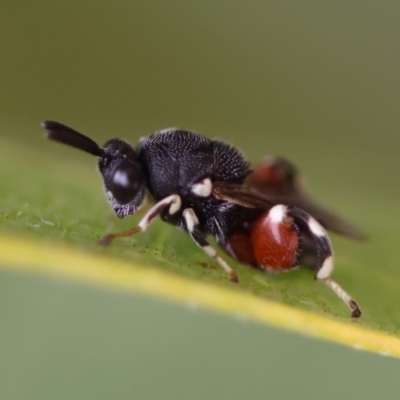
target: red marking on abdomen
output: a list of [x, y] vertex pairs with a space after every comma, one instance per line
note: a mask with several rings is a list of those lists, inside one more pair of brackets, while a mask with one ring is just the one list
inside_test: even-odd
[[258, 265], [264, 269], [271, 272], [278, 272], [281, 270], [288, 270], [296, 266], [297, 258], [297, 251], [299, 244], [298, 234], [295, 227], [292, 222], [291, 218], [287, 218], [283, 221], [279, 223], [271, 220], [268, 211], [257, 220], [253, 227], [251, 237], [254, 255]]
[[245, 233], [234, 233], [228, 237], [227, 241], [227, 245], [226, 249], [230, 254], [232, 256], [240, 262], [246, 264], [255, 266], [258, 264], [255, 258], [253, 250], [253, 246], [250, 235], [246, 235]]

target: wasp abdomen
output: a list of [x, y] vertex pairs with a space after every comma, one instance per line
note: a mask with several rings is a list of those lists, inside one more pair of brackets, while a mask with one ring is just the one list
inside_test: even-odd
[[256, 260], [253, 249], [253, 245], [251, 237], [248, 233], [240, 232], [235, 232], [228, 237], [226, 245], [224, 247], [227, 252], [237, 260], [242, 263], [256, 267], [258, 266], [257, 260]]
[[254, 257], [261, 268], [271, 272], [277, 272], [290, 269], [296, 266], [298, 257], [299, 239], [297, 230], [293, 222], [293, 218], [287, 215], [287, 208], [281, 205], [277, 205], [266, 212], [256, 221], [252, 229], [251, 238], [253, 246]]

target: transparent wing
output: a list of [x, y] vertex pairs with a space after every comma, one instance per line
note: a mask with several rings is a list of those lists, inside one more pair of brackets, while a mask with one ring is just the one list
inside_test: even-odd
[[216, 198], [226, 200], [245, 207], [254, 208], [267, 209], [277, 204], [283, 204], [300, 208], [315, 218], [327, 229], [337, 234], [353, 239], [361, 240], [366, 238], [365, 233], [358, 227], [344, 218], [313, 200], [306, 190], [302, 179], [296, 167], [286, 159], [279, 157], [267, 157], [246, 179], [245, 183], [242, 185], [219, 182], [214, 182], [213, 192]]

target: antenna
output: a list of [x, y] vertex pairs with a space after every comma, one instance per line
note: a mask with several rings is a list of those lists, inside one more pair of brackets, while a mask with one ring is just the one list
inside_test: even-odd
[[57, 122], [53, 121], [44, 121], [41, 125], [47, 132], [47, 138], [54, 141], [58, 142], [77, 148], [93, 155], [101, 157], [104, 154], [102, 149], [98, 145], [98, 144], [88, 137], [78, 132], [67, 126]]

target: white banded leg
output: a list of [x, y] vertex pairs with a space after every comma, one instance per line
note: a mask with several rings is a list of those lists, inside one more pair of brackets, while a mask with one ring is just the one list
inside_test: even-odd
[[181, 206], [181, 200], [179, 195], [173, 194], [163, 199], [154, 205], [145, 215], [141, 220], [137, 226], [128, 230], [116, 233], [112, 233], [107, 235], [100, 239], [99, 244], [104, 246], [109, 245], [114, 238], [131, 236], [137, 233], [145, 231], [153, 219], [161, 213], [165, 209], [169, 208], [169, 214], [174, 214], [180, 210]]
[[207, 254], [209, 256], [215, 259], [224, 270], [229, 274], [230, 280], [236, 283], [240, 280], [236, 272], [219, 256], [217, 252], [209, 243], [205, 238], [203, 234], [196, 228], [199, 223], [197, 216], [192, 208], [188, 208], [183, 211], [183, 216], [185, 220], [188, 232], [197, 245], [203, 249]]
[[325, 230], [318, 221], [305, 212], [298, 208], [294, 207], [292, 209], [288, 208], [288, 215], [292, 217], [299, 222], [306, 225], [316, 245], [318, 262], [318, 269], [315, 277], [320, 280], [330, 287], [337, 296], [345, 302], [352, 311], [351, 318], [358, 318], [362, 315], [359, 307], [355, 300], [337, 283], [329, 278], [334, 268], [334, 261], [331, 243]]

